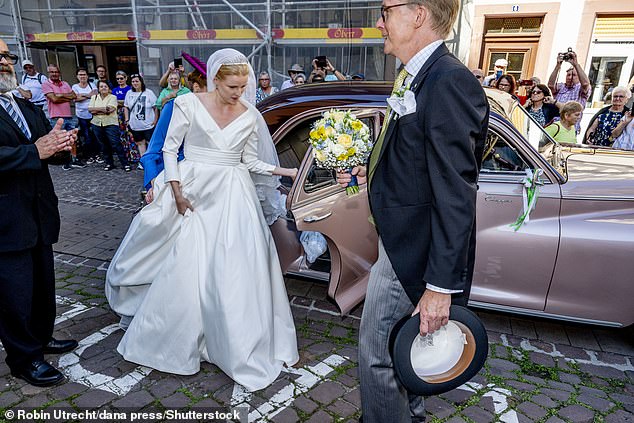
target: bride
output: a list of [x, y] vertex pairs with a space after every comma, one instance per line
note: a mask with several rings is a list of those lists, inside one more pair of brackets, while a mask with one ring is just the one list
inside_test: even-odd
[[[262, 212], [255, 186], [248, 172], [295, 177], [298, 170], [278, 167], [258, 159], [258, 139], [262, 137], [263, 119], [255, 107], [245, 99], [255, 95], [255, 76], [245, 56], [232, 48], [216, 51], [208, 60], [207, 71], [209, 93], [183, 95], [176, 98], [172, 117], [163, 148], [165, 166], [164, 183], [155, 183], [155, 200], [135, 217], [108, 270], [106, 292], [112, 308], [120, 314], [134, 316], [117, 349], [126, 360], [166, 372], [187, 375], [198, 372], [202, 360], [215, 364], [231, 378], [251, 391], [264, 388], [276, 379], [284, 364], [291, 367], [298, 359], [295, 328], [273, 239]], [[177, 162], [178, 150], [184, 141], [185, 160]]]

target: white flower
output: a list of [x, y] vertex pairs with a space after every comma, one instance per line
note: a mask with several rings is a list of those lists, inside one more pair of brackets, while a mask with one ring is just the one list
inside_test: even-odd
[[400, 117], [416, 112], [416, 99], [414, 93], [408, 89], [400, 97], [397, 92], [387, 99], [388, 104], [398, 117]]
[[337, 156], [343, 155], [346, 151], [346, 148], [339, 144], [335, 144], [331, 150], [334, 155]]

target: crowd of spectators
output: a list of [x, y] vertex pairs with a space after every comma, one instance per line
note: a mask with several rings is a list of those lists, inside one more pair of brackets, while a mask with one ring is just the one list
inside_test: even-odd
[[[116, 85], [109, 80], [106, 67], [102, 65], [95, 67], [96, 77], [92, 82], [85, 67], [77, 69], [76, 76], [77, 82], [72, 85], [63, 80], [58, 65], [50, 64], [47, 68], [48, 75], [39, 72], [31, 61], [22, 61], [23, 74], [14, 95], [27, 99], [43, 110], [51, 122], [63, 117], [65, 129], [79, 128], [79, 139], [77, 145], [64, 160], [63, 169], [82, 168], [89, 164], [105, 164], [104, 170], [114, 169], [113, 153], [117, 155], [123, 169], [129, 171], [135, 163], [142, 170], [140, 159], [146, 150], [162, 109], [166, 103], [178, 96], [192, 91], [199, 92], [206, 84], [205, 76], [196, 70], [187, 74], [182, 63], [171, 62], [160, 78], [158, 95], [146, 86], [142, 75], [136, 74], [128, 76], [122, 69], [115, 72]], [[496, 59], [492, 74], [487, 75], [480, 69], [473, 69], [472, 73], [482, 85], [505, 91], [522, 103], [530, 116], [557, 140], [569, 142], [580, 140], [585, 143], [624, 149], [634, 149], [634, 124], [631, 111], [634, 91], [634, 76], [627, 87], [614, 87], [605, 98], [610, 102], [592, 118], [585, 134], [580, 134], [580, 121], [591, 92], [591, 81], [578, 63], [576, 52], [558, 53], [555, 67], [549, 76], [548, 84], [542, 84], [540, 78], [535, 76], [525, 80], [518, 80], [508, 71], [509, 63], [506, 59]], [[311, 63], [310, 72], [297, 62], [287, 69], [287, 76], [279, 88], [273, 85], [272, 74], [266, 71], [259, 72], [257, 80], [256, 102], [289, 88], [309, 83], [350, 80], [365, 81], [365, 74], [359, 73], [346, 75], [334, 66], [332, 61], [324, 56], [317, 56]], [[565, 81], [558, 82], [559, 76], [565, 68]], [[70, 109], [74, 103], [74, 115]]]
[[[609, 104], [597, 112], [591, 119], [585, 134], [580, 134], [580, 123], [592, 90], [590, 79], [578, 62], [577, 55], [571, 48], [568, 51], [557, 55], [556, 64], [549, 77], [547, 85], [541, 83], [540, 78], [534, 76], [529, 79], [516, 81], [514, 76], [508, 72], [509, 62], [505, 59], [496, 59], [493, 72], [487, 77], [481, 69], [472, 69], [473, 76], [484, 86], [495, 88], [508, 93], [523, 104], [529, 115], [549, 133], [555, 140], [567, 142], [577, 142], [579, 138], [584, 143], [600, 146], [634, 150], [634, 125], [631, 112], [634, 92], [634, 76], [627, 87], [617, 86], [610, 90], [604, 99]], [[558, 82], [564, 62], [568, 63], [565, 72], [565, 81]]]

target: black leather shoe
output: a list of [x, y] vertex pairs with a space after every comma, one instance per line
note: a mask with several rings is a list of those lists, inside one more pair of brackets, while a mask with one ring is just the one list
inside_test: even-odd
[[64, 381], [65, 377], [61, 372], [47, 362], [41, 360], [37, 360], [30, 363], [26, 368], [17, 371], [12, 370], [11, 374], [15, 377], [22, 379], [34, 386], [41, 387], [47, 387], [56, 385]]
[[57, 340], [51, 337], [51, 341], [43, 348], [43, 354], [59, 354], [68, 352], [74, 350], [78, 346], [78, 342], [74, 340]]

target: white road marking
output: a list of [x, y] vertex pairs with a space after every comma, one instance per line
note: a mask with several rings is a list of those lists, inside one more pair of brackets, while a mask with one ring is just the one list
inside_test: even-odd
[[60, 305], [71, 305], [71, 309], [65, 312], [61, 315], [56, 318], [54, 324], [57, 325], [70, 319], [95, 307], [89, 307], [81, 303], [65, 297], [56, 296], [56, 303]]
[[[491, 388], [491, 390], [485, 393], [482, 397], [491, 397], [493, 401], [495, 414], [500, 416], [500, 421], [507, 423], [519, 423], [517, 413], [513, 410], [508, 410], [509, 407], [507, 398], [513, 394], [509, 390], [497, 387], [492, 384], [487, 384], [486, 388]], [[485, 388], [484, 386], [476, 383], [468, 382], [457, 388], [463, 390], [471, 392], [476, 392]]]
[[[261, 405], [249, 414], [248, 421], [253, 422], [265, 418], [269, 419], [281, 412], [291, 404], [297, 396], [306, 392], [318, 383], [322, 381], [330, 373], [347, 360], [347, 358], [335, 354], [312, 366], [305, 366], [299, 369], [293, 368], [286, 368], [282, 371], [299, 376], [299, 377], [285, 386], [270, 398], [269, 401]], [[231, 405], [236, 406], [246, 402], [251, 398], [251, 394], [244, 388], [237, 384], [234, 387]]]
[[314, 299], [309, 306], [297, 304], [295, 302], [296, 296], [291, 300], [290, 305], [294, 307], [311, 311], [317, 311], [321, 313], [327, 314], [344, 318], [344, 317], [348, 317], [354, 320], [360, 320], [360, 317], [349, 315], [343, 316], [338, 312], [322, 309], [314, 306], [316, 301]]
[[60, 356], [58, 366], [66, 375], [71, 381], [79, 383], [89, 387], [112, 393], [119, 396], [123, 396], [129, 392], [132, 388], [144, 378], [151, 373], [152, 369], [144, 366], [138, 366], [132, 371], [117, 378], [99, 373], [92, 372], [84, 368], [80, 362], [82, 353], [88, 348], [98, 343], [116, 331], [120, 329], [119, 324], [112, 324], [89, 336], [81, 340], [77, 349], [72, 352]]
[[[581, 359], [569, 358], [559, 351], [557, 349], [555, 343], [547, 343], [552, 347], [553, 351], [549, 352], [532, 345], [530, 341], [526, 339], [522, 339], [520, 343], [520, 348], [524, 350], [544, 354], [556, 358], [561, 358], [568, 362], [588, 364], [597, 366], [614, 368], [620, 371], [634, 371], [634, 366], [628, 357], [624, 357], [626, 364], [607, 363], [598, 359], [596, 352], [588, 350], [582, 350], [588, 355], [589, 359]], [[515, 348], [508, 341], [506, 335], [502, 334], [500, 337], [504, 346]]]

